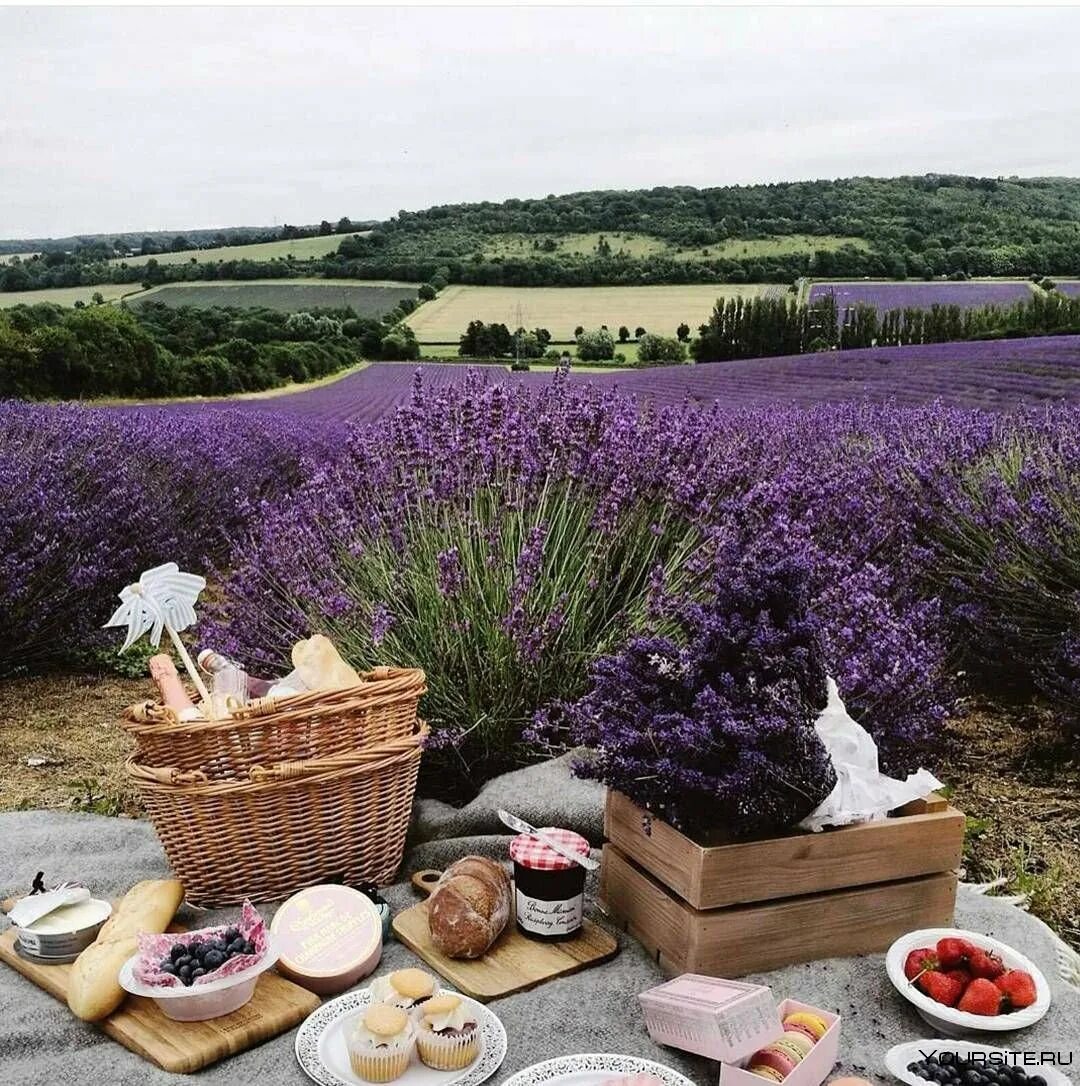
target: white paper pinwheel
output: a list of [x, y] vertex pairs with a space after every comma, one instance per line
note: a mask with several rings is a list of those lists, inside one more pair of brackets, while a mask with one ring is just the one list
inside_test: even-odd
[[167, 631], [203, 700], [209, 702], [209, 695], [178, 635], [197, 621], [195, 604], [206, 583], [204, 577], [180, 571], [176, 563], [170, 562], [143, 572], [136, 583], [126, 586], [119, 594], [121, 604], [106, 623], [106, 627], [128, 626], [128, 632], [120, 652], [125, 651], [149, 631], [151, 645], [158, 647], [162, 633]]

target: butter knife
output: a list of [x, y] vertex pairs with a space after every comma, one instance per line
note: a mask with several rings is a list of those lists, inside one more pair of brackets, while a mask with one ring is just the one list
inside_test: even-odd
[[590, 871], [596, 870], [599, 866], [598, 862], [585, 855], [572, 851], [518, 817], [500, 808], [497, 813], [501, 821], [509, 828], [537, 839], [557, 853]]

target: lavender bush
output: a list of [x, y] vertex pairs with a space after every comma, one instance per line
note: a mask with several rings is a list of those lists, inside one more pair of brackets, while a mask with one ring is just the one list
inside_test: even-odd
[[576, 765], [578, 775], [599, 779], [690, 834], [706, 839], [716, 830], [736, 837], [786, 830], [797, 823], [825, 799], [837, 781], [832, 764], [812, 725], [826, 702], [826, 670], [816, 624], [809, 614], [809, 576], [798, 560], [756, 548], [723, 556], [722, 573], [707, 602], [676, 604], [676, 636], [635, 636], [623, 649], [594, 663], [588, 691], [578, 702], [562, 702], [539, 714], [531, 737], [592, 748], [594, 755]]
[[286, 419], [208, 411], [198, 417], [173, 416], [166, 413], [41, 406], [0, 402], [0, 605], [6, 637], [0, 672], [45, 667], [86, 655], [106, 642], [99, 629], [115, 604], [115, 594], [145, 568], [172, 559], [198, 571], [224, 556], [230, 539], [241, 537], [265, 501], [280, 498], [314, 467], [315, 441]]
[[264, 519], [253, 539], [233, 552], [223, 600], [204, 639], [267, 671], [282, 668], [284, 647], [313, 628], [328, 631], [358, 665], [384, 661], [421, 664], [430, 674], [425, 712], [446, 743], [459, 739], [458, 751], [479, 777], [517, 749], [522, 726], [551, 699], [579, 696], [595, 654], [613, 650], [635, 629], [664, 634], [649, 624], [649, 602], [726, 575], [725, 557], [767, 543], [794, 557], [806, 571], [809, 608], [843, 697], [881, 744], [885, 764], [899, 770], [920, 759], [944, 716], [946, 645], [938, 601], [922, 582], [919, 493], [894, 463], [895, 445], [908, 431], [949, 424], [948, 411], [907, 412], [866, 406], [731, 414], [678, 407], [650, 413], [628, 397], [550, 378], [537, 388], [489, 383], [475, 375], [465, 384], [419, 394], [385, 425], [356, 429], [341, 461]]

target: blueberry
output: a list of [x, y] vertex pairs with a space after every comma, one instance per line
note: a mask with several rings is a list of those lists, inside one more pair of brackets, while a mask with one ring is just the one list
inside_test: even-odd
[[193, 970], [191, 975], [193, 980], [199, 977], [206, 975], [207, 970], [201, 967], [198, 967]]
[[177, 968], [171, 960], [167, 960], [161, 964], [161, 971], [166, 974], [171, 975], [177, 975]]
[[186, 950], [183, 944], [178, 943], [173, 945], [170, 951], [170, 957], [174, 962], [186, 954]]
[[253, 955], [255, 952], [255, 947], [253, 941], [249, 939], [245, 941], [243, 953], [247, 955]]
[[237, 927], [228, 927], [224, 933], [224, 941], [228, 944], [240, 938], [240, 933]]
[[1046, 1081], [1042, 1075], [1035, 1075], [1028, 1080], [1031, 1086], [1047, 1086]]

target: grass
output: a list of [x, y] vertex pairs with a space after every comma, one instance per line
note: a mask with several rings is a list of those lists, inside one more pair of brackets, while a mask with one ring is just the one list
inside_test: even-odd
[[336, 251], [345, 234], [283, 240], [241, 246], [237, 245], [130, 257], [114, 259], [109, 263], [140, 267], [153, 258], [160, 264], [181, 264], [190, 262], [205, 263], [247, 259], [255, 261], [266, 261], [291, 257], [297, 260], [307, 260], [323, 256]]
[[687, 262], [719, 258], [735, 259], [810, 253], [820, 250], [833, 252], [848, 244], [864, 251], [870, 247], [863, 238], [796, 234], [753, 239], [733, 239], [713, 245], [700, 247], [680, 247], [665, 239], [639, 233], [592, 232], [545, 235], [507, 233], [491, 235], [483, 249], [484, 255], [491, 257], [528, 257], [544, 255], [544, 250], [534, 246], [550, 238], [556, 246], [551, 255], [595, 255], [601, 237], [605, 238], [613, 254], [623, 253], [636, 259], [663, 254]]
[[673, 336], [678, 325], [684, 321], [694, 330], [707, 319], [718, 297], [741, 294], [747, 297], [786, 290], [783, 286], [715, 284], [596, 287], [542, 287], [522, 288], [451, 285], [437, 297], [419, 307], [407, 320], [421, 342], [455, 342], [472, 319], [505, 323], [512, 329], [521, 325], [547, 328], [556, 341], [572, 341], [575, 327], [595, 328], [605, 323], [614, 335], [622, 324], [632, 332], [639, 326], [653, 332]]
[[352, 307], [359, 316], [379, 316], [393, 308], [400, 300], [416, 297], [416, 285], [402, 283], [339, 279], [298, 278], [239, 281], [226, 281], [168, 284], [138, 294], [138, 302], [150, 301], [176, 307], [183, 305], [252, 307], [261, 306], [287, 312], [323, 307]]
[[123, 296], [143, 293], [137, 284], [127, 284], [103, 284], [86, 286], [55, 288], [40, 290], [9, 292], [0, 292], [0, 308], [6, 308], [21, 304], [33, 305], [39, 303], [48, 302], [64, 306], [71, 306], [78, 300], [90, 305], [93, 294], [100, 292], [107, 302], [115, 301]]

